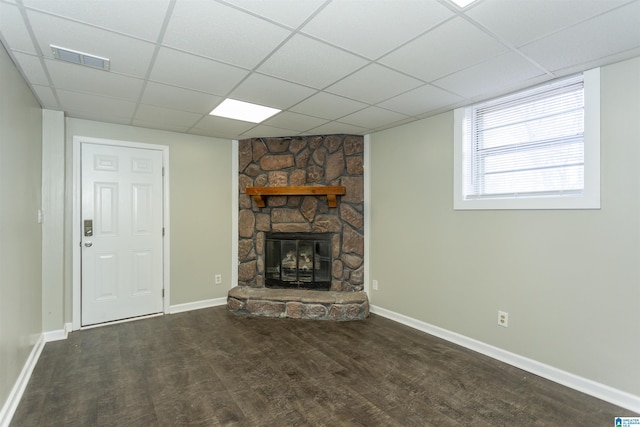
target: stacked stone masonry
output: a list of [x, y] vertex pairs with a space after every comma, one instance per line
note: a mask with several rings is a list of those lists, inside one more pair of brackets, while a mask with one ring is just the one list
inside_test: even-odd
[[[332, 280], [331, 291], [354, 292], [362, 291], [364, 282], [364, 215], [364, 193], [363, 162], [364, 140], [362, 136], [344, 135], [247, 139], [239, 142], [239, 256], [238, 285], [263, 289], [265, 268], [264, 247], [266, 232], [312, 232], [332, 234]], [[329, 208], [326, 197], [310, 196], [271, 196], [266, 199], [266, 207], [260, 209], [246, 191], [246, 187], [287, 186], [309, 186], [313, 185], [342, 186], [346, 187], [346, 194], [338, 197], [337, 208]], [[296, 310], [298, 306], [291, 305], [290, 310]]]

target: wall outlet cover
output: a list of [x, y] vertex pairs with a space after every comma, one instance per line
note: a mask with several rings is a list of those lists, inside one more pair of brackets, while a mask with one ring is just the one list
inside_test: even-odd
[[508, 328], [508, 313], [503, 311], [498, 311], [498, 325], [506, 328], [507, 326]]

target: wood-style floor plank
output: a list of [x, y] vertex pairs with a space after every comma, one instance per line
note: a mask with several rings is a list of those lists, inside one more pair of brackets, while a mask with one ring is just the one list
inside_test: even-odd
[[12, 422], [12, 426], [405, 426], [506, 425], [611, 425], [615, 416], [638, 416], [628, 411], [447, 342], [375, 315], [364, 321], [340, 323], [286, 319], [244, 318], [228, 313], [223, 306], [73, 332], [66, 340], [46, 344]]

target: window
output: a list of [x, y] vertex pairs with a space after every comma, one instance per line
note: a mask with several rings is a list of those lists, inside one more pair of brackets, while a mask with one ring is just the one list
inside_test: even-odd
[[599, 68], [576, 76], [556, 81], [510, 95], [458, 109], [454, 113], [455, 130], [454, 209], [592, 209], [600, 207], [599, 101]]

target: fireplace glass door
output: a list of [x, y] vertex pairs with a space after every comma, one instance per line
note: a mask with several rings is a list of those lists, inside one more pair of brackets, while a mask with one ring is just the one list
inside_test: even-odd
[[278, 288], [293, 288], [327, 290], [331, 287], [330, 273], [331, 263], [331, 246], [329, 238], [325, 235], [296, 233], [291, 235], [283, 233], [274, 233], [267, 237], [265, 248], [266, 278], [265, 283], [267, 287]]

